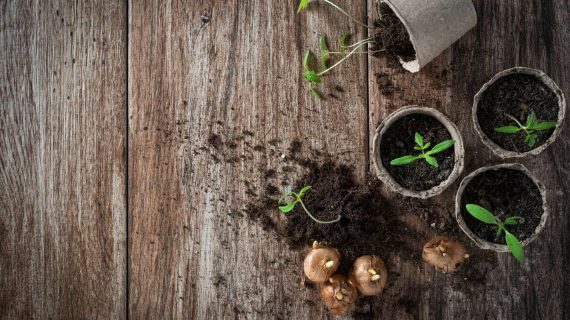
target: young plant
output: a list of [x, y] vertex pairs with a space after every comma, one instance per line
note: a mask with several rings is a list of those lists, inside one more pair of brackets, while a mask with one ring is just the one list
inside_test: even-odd
[[517, 124], [500, 127], [493, 129], [497, 132], [510, 134], [514, 134], [524, 130], [525, 136], [524, 142], [531, 148], [535, 146], [538, 136], [537, 132], [550, 129], [556, 127], [558, 121], [538, 121], [535, 112], [531, 112], [531, 114], [527, 117], [525, 126], [514, 117], [508, 114], [506, 115]]
[[[318, 219], [314, 216], [312, 214], [306, 207], [302, 200], [302, 198], [306, 192], [310, 190], [312, 186], [305, 186], [297, 193], [292, 191], [285, 194], [278, 199], [279, 210], [283, 213], [287, 213], [293, 210], [297, 204], [300, 204], [303, 209], [308, 216], [316, 222], [320, 224], [328, 224], [338, 222], [341, 218], [340, 214], [335, 220], [329, 221], [323, 221]], [[294, 196], [294, 200], [288, 203], [284, 203], [284, 200], [290, 196]]]
[[516, 225], [521, 217], [516, 216], [512, 216], [508, 217], [503, 221], [496, 217], [495, 215], [485, 208], [475, 204], [467, 204], [466, 207], [467, 211], [476, 219], [487, 224], [492, 224], [498, 226], [497, 236], [500, 236], [504, 231], [505, 235], [505, 241], [508, 247], [512, 254], [518, 261], [522, 262], [524, 259], [524, 252], [521, 244], [517, 237], [511, 233], [506, 229], [506, 226], [511, 225]]
[[[340, 50], [336, 51], [330, 51], [327, 45], [326, 35], [322, 32], [319, 39], [320, 49], [320, 71], [311, 65], [311, 61], [315, 58], [309, 49], [305, 54], [303, 60], [304, 71], [303, 75], [305, 79], [309, 84], [311, 94], [316, 98], [320, 100], [321, 96], [314, 86], [321, 83], [322, 77], [324, 75], [332, 70], [354, 54], [369, 53], [369, 51], [358, 51], [368, 44], [374, 42], [374, 37], [367, 38], [350, 45], [345, 44], [350, 36], [350, 32], [345, 32], [338, 40]], [[328, 0], [319, 0], [331, 6], [355, 22], [367, 28], [371, 28], [355, 18], [339, 6]], [[320, 1], [318, 0], [301, 0], [297, 12], [299, 13], [307, 7], [310, 3]], [[342, 58], [331, 66], [329, 66], [329, 59], [336, 55]], [[378, 50], [372, 52], [379, 52], [384, 50]]]
[[406, 155], [392, 160], [390, 164], [394, 166], [406, 165], [411, 163], [419, 159], [423, 159], [429, 164], [435, 167], [439, 167], [437, 160], [434, 155], [442, 152], [453, 146], [455, 142], [454, 140], [446, 140], [436, 145], [430, 150], [428, 150], [431, 145], [430, 141], [424, 143], [424, 138], [420, 134], [416, 132], [415, 135], [415, 141], [416, 145], [414, 149], [422, 153], [418, 155]]

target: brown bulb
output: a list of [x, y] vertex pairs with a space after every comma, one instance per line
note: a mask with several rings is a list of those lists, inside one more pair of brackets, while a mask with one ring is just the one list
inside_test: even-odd
[[304, 272], [308, 279], [316, 283], [322, 283], [328, 280], [330, 276], [334, 274], [340, 265], [340, 253], [335, 249], [320, 245], [316, 240], [308, 253], [304, 261]]
[[367, 256], [362, 256], [355, 260], [350, 276], [350, 280], [354, 283], [358, 290], [362, 295], [369, 296], [378, 295], [385, 288], [387, 281], [387, 276], [388, 274], [383, 260], [376, 256], [372, 255], [365, 255]]
[[321, 296], [324, 303], [333, 315], [341, 315], [346, 313], [351, 308], [355, 301], [358, 294], [355, 287], [350, 283], [344, 275], [337, 274], [329, 278], [321, 287]]
[[438, 236], [425, 244], [422, 255], [422, 259], [429, 264], [433, 266], [438, 270], [445, 273], [457, 271], [462, 265], [465, 259], [469, 257], [465, 249], [461, 243], [443, 236]]

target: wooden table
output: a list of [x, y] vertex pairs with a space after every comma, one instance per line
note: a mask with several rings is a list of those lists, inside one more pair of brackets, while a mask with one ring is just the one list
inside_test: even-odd
[[[316, 293], [300, 286], [297, 265], [302, 253], [292, 251], [271, 232], [243, 216], [229, 214], [245, 206], [251, 190], [261, 189], [265, 179], [258, 169], [277, 167], [280, 157], [269, 152], [249, 152], [248, 146], [267, 146], [269, 141], [282, 141], [272, 149], [283, 153], [293, 139], [334, 156], [340, 162], [354, 165], [360, 180], [370, 171], [371, 136], [383, 118], [403, 105], [416, 104], [438, 108], [454, 121], [463, 133], [467, 155], [464, 175], [481, 166], [501, 162], [479, 141], [470, 118], [472, 97], [484, 82], [501, 70], [518, 65], [543, 69], [570, 97], [570, 3], [566, 0], [474, 0], [479, 24], [418, 74], [408, 74], [387, 59], [359, 55], [336, 71], [322, 91], [336, 95], [319, 103], [308, 94], [299, 63], [306, 48], [317, 48], [319, 31], [335, 37], [350, 29], [356, 38], [366, 37], [366, 31], [355, 27], [328, 7], [318, 5], [297, 16], [296, 1], [63, 1], [33, 1], [5, 0], [0, 2], [0, 315], [4, 319], [183, 319], [318, 319], [330, 317], [321, 304], [306, 304]], [[489, 274], [491, 286], [467, 299], [447, 285], [444, 276], [428, 268], [419, 275], [433, 280], [431, 288], [408, 288], [421, 302], [409, 315], [418, 319], [567, 319], [570, 309], [570, 129], [567, 120], [561, 137], [540, 156], [521, 159], [548, 187], [552, 212], [541, 236], [527, 249], [527, 262], [518, 264], [506, 254], [498, 255], [499, 267]], [[238, 144], [225, 151], [237, 161], [217, 161], [207, 139], [214, 134]], [[373, 0], [338, 0], [360, 19], [376, 17]], [[444, 208], [451, 207], [457, 183], [427, 204]], [[397, 92], [383, 92], [374, 75], [380, 72], [387, 74]], [[402, 265], [402, 282], [414, 271]], [[335, 94], [335, 84], [345, 90]]]

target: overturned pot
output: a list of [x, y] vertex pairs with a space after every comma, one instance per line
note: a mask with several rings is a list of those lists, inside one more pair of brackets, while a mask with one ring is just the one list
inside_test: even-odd
[[471, 0], [377, 0], [377, 10], [381, 18], [384, 5], [388, 6], [402, 22], [408, 31], [409, 37], [415, 51], [415, 57], [398, 57], [403, 68], [413, 73], [417, 72], [451, 45], [477, 24], [476, 12]]
[[[389, 116], [380, 124], [375, 133], [373, 144], [373, 162], [378, 178], [394, 191], [406, 196], [426, 199], [439, 194], [455, 181], [463, 171], [464, 155], [463, 140], [456, 126], [446, 117], [435, 109], [417, 106], [407, 106], [398, 110]], [[437, 148], [447, 146], [441, 151], [430, 153]], [[425, 148], [419, 147], [418, 140]], [[405, 158], [407, 157], [414, 157], [417, 159]], [[420, 138], [415, 134], [419, 132]], [[450, 139], [454, 142], [449, 144]]]
[[[529, 155], [537, 155], [548, 147], [559, 135], [565, 118], [566, 104], [563, 93], [553, 80], [540, 70], [522, 67], [516, 67], [500, 72], [484, 85], [474, 97], [472, 116], [475, 128], [485, 145], [501, 158], [522, 157]], [[525, 130], [519, 126], [527, 126], [527, 121], [533, 114], [537, 130]]]
[[482, 249], [493, 250], [499, 252], [508, 252], [510, 248], [506, 245], [504, 234], [497, 234], [498, 228], [494, 225], [482, 222], [471, 215], [465, 207], [469, 204], [474, 204], [483, 207], [503, 221], [510, 217], [520, 217], [515, 224], [506, 224], [506, 229], [517, 237], [523, 248], [534, 240], [542, 230], [549, 214], [546, 197], [546, 189], [539, 180], [532, 176], [528, 169], [522, 165], [516, 164], [502, 164], [480, 168], [467, 176], [463, 179], [456, 195], [455, 211], [456, 219], [462, 231]]

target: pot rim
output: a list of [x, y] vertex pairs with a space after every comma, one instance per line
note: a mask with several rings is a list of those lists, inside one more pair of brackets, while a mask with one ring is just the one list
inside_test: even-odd
[[526, 246], [536, 239], [544, 227], [549, 213], [549, 207], [547, 201], [547, 194], [545, 186], [536, 178], [532, 174], [525, 166], [519, 163], [507, 163], [503, 164], [500, 164], [482, 167], [474, 171], [465, 177], [461, 182], [456, 194], [455, 203], [455, 218], [461, 230], [480, 248], [486, 250], [492, 250], [498, 252], [508, 252], [510, 251], [507, 245], [499, 244], [487, 241], [477, 236], [466, 224], [461, 214], [461, 200], [465, 189], [471, 180], [480, 174], [487, 171], [505, 169], [510, 169], [519, 171], [523, 173], [533, 181], [539, 190], [542, 200], [542, 205], [543, 211], [540, 222], [530, 237], [521, 242], [522, 247]]
[[[553, 143], [560, 134], [564, 124], [566, 109], [566, 103], [564, 95], [562, 91], [552, 79], [541, 70], [525, 67], [515, 67], [501, 71], [498, 73], [481, 87], [481, 88], [474, 97], [472, 109], [472, 118], [475, 129], [483, 143], [496, 155], [503, 159], [524, 157], [528, 155], [538, 155]], [[556, 94], [559, 108], [558, 115], [558, 123], [550, 137], [541, 145], [531, 150], [522, 153], [505, 149], [499, 146], [486, 135], [481, 128], [477, 115], [478, 105], [482, 95], [485, 91], [499, 79], [510, 74], [527, 74], [535, 77], [542, 82]]]
[[[463, 140], [461, 135], [455, 124], [440, 112], [435, 109], [416, 105], [409, 105], [401, 108], [391, 114], [383, 120], [376, 130], [373, 140], [373, 155], [372, 159], [376, 174], [381, 181], [390, 187], [390, 189], [405, 196], [425, 199], [439, 194], [447, 188], [460, 176], [463, 171], [465, 154]], [[455, 142], [454, 149], [455, 159], [455, 163], [451, 173], [447, 178], [438, 185], [427, 190], [417, 191], [405, 188], [395, 181], [384, 166], [380, 158], [380, 143], [383, 135], [390, 126], [402, 117], [411, 114], [424, 114], [433, 117], [445, 126]]]

